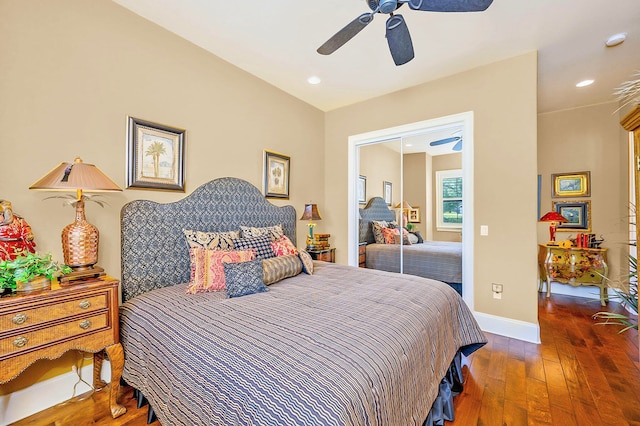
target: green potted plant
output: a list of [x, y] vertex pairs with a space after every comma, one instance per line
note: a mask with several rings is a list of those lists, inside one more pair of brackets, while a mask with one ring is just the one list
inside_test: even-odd
[[616, 294], [613, 298], [619, 300], [622, 306], [635, 314], [635, 318], [629, 315], [620, 314], [611, 312], [599, 312], [593, 315], [594, 319], [601, 319], [605, 321], [598, 324], [613, 324], [623, 326], [618, 333], [622, 333], [630, 329], [638, 329], [638, 322], [637, 318], [638, 312], [638, 293], [637, 270], [637, 258], [629, 254], [629, 279], [626, 284], [626, 288], [613, 288]]
[[38, 253], [32, 253], [28, 251], [16, 251], [16, 255], [15, 259], [4, 260], [0, 262], [0, 289], [14, 291], [27, 291], [38, 290], [50, 287], [50, 281], [56, 277], [73, 271], [69, 266], [53, 261], [51, 253], [42, 254]]

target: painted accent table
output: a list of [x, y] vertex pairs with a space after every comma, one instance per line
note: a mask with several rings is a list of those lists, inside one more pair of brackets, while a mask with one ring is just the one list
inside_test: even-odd
[[543, 291], [544, 282], [547, 286], [547, 297], [550, 297], [551, 281], [571, 285], [575, 287], [584, 285], [589, 286], [596, 286], [600, 288], [600, 297], [601, 305], [605, 306], [608, 299], [607, 283], [608, 269], [606, 248], [582, 248], [574, 247], [566, 248], [539, 244], [538, 261], [540, 277], [539, 284], [539, 292]]

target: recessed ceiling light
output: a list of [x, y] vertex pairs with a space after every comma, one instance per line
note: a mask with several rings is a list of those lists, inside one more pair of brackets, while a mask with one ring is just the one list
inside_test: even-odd
[[625, 41], [627, 34], [628, 33], [618, 33], [611, 36], [606, 40], [605, 45], [608, 47], [613, 47], [621, 44]]
[[414, 146], [410, 143], [407, 143], [406, 142], [405, 147], [411, 147]]
[[309, 84], [316, 85], [320, 83], [321, 81], [322, 80], [318, 77], [316, 76], [313, 76], [309, 77], [308, 80], [307, 80]]
[[594, 80], [592, 79], [586, 79], [588, 80], [584, 80], [576, 84], [576, 87], [583, 87], [588, 86], [594, 83]]

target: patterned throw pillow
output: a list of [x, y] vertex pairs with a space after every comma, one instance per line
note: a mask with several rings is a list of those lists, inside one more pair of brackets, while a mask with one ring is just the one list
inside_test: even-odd
[[241, 250], [254, 249], [256, 252], [256, 259], [266, 259], [271, 258], [276, 256], [271, 246], [272, 241], [270, 236], [264, 235], [265, 236], [247, 238], [233, 239], [232, 242], [234, 246], [237, 250]]
[[[402, 244], [405, 245], [410, 245], [412, 244], [410, 238], [411, 235], [407, 229], [402, 228]], [[394, 236], [394, 244], [400, 244], [400, 237], [399, 232], [398, 234]]]
[[295, 276], [302, 272], [302, 263], [297, 254], [296, 253], [263, 260], [262, 266], [263, 268], [263, 280], [265, 285], [270, 285], [286, 278]]
[[397, 221], [380, 221], [372, 220], [371, 222], [372, 230], [374, 237], [375, 242], [378, 244], [385, 244], [384, 237], [382, 233], [382, 229], [387, 228], [393, 229], [398, 227]]
[[396, 244], [395, 239], [395, 237], [400, 235], [398, 229], [396, 228], [381, 228], [381, 230], [384, 240], [384, 244]]
[[183, 232], [187, 240], [188, 246], [191, 248], [202, 248], [216, 250], [233, 250], [234, 248], [232, 241], [233, 239], [240, 238], [240, 231], [220, 232], [206, 232], [183, 229]]
[[262, 261], [258, 259], [255, 260], [237, 263], [225, 263], [223, 264], [226, 281], [226, 292], [228, 298], [239, 297], [252, 294], [269, 291], [263, 281], [263, 274]]
[[220, 291], [225, 289], [225, 279], [223, 266], [223, 262], [242, 262], [256, 259], [254, 250], [236, 251], [210, 250], [199, 248], [191, 248], [190, 253], [191, 279], [186, 292], [192, 294], [215, 291]]
[[282, 225], [280, 224], [275, 226], [263, 227], [256, 227], [240, 226], [242, 233], [242, 238], [257, 237], [268, 235], [271, 239], [271, 241], [275, 241], [285, 234]]
[[295, 246], [287, 236], [283, 235], [280, 239], [272, 242], [271, 246], [276, 256], [294, 255], [298, 255], [298, 251]]
[[307, 252], [303, 250], [300, 250], [298, 255], [302, 263], [302, 267], [304, 272], [309, 275], [313, 275], [314, 268], [312, 256]]

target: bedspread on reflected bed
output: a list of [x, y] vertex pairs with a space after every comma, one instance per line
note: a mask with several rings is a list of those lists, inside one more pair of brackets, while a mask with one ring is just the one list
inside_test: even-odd
[[400, 272], [400, 247], [403, 251], [403, 273], [425, 277], [449, 283], [462, 283], [462, 243], [456, 242], [425, 241], [421, 244], [409, 245], [381, 244], [367, 244], [366, 249], [366, 267], [391, 272]]
[[320, 262], [315, 262], [315, 275], [301, 274], [271, 285], [268, 292], [226, 300], [224, 292], [186, 295], [184, 285], [165, 287], [133, 298], [121, 306], [121, 339], [126, 357], [123, 378], [146, 396], [163, 424], [299, 425], [422, 425], [438, 392], [438, 385], [458, 350], [468, 354], [487, 342], [464, 302], [455, 291], [445, 284], [422, 278]]

